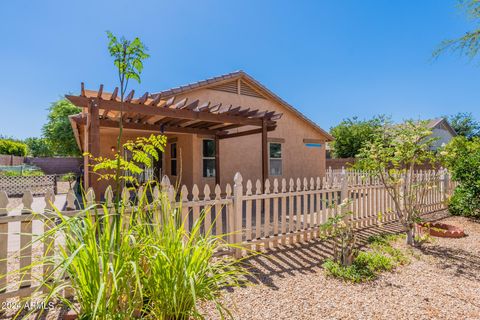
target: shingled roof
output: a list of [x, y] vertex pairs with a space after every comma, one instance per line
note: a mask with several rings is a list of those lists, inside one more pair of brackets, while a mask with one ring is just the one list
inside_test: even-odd
[[262, 84], [242, 70], [237, 71], [188, 84], [151, 94], [154, 98], [158, 96], [163, 99], [184, 93], [213, 86], [219, 82], [222, 82], [226, 80], [234, 80], [241, 79], [246, 82], [255, 87], [267, 96], [276, 101], [288, 110], [291, 111], [307, 123], [326, 137], [328, 141], [332, 141], [335, 139], [328, 132], [324, 130], [294, 107], [285, 101]]

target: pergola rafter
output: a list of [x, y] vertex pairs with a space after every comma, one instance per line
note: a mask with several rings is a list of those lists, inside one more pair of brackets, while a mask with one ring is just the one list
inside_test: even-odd
[[[214, 104], [209, 101], [203, 102], [199, 100], [190, 101], [187, 97], [177, 101], [174, 96], [168, 98], [168, 100], [162, 99], [161, 95], [146, 93], [135, 99], [135, 91], [131, 90], [121, 103], [118, 86], [112, 93], [105, 92], [102, 84], [97, 91], [87, 90], [82, 82], [80, 95], [66, 95], [67, 99], [77, 106], [84, 108], [84, 113], [70, 117], [72, 123], [85, 126], [85, 149], [96, 157], [100, 149], [99, 142], [100, 128], [118, 128], [122, 119], [122, 127], [129, 130], [209, 135], [215, 138], [217, 148], [220, 140], [255, 134], [262, 134], [262, 174], [264, 181], [268, 175], [267, 132], [275, 130], [277, 121], [283, 115], [274, 111], [261, 111], [255, 108], [229, 105]], [[218, 174], [220, 169], [217, 149], [217, 172]], [[219, 173], [216, 178], [219, 184]], [[231, 132], [232, 128], [236, 132]]]

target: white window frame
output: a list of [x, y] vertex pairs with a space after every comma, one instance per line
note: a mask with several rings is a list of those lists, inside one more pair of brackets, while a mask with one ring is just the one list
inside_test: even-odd
[[[283, 174], [283, 143], [279, 142], [268, 142], [268, 160], [269, 158], [268, 165], [268, 172], [269, 176], [282, 176]], [[280, 154], [281, 154], [280, 158], [272, 158], [271, 156], [270, 149], [271, 151], [270, 146], [272, 144], [279, 144], [280, 146]], [[272, 174], [271, 169], [271, 160], [280, 161], [280, 174]]]
[[[215, 154], [215, 152], [213, 157], [205, 157], [204, 154], [204, 141], [206, 140], [213, 141], [214, 145], [215, 144], [215, 140], [210, 138], [206, 138], [202, 139], [202, 146], [201, 150], [202, 154], [202, 177], [205, 178], [214, 178], [216, 175], [217, 174], [215, 169], [216, 165], [216, 163], [215, 162], [214, 173], [212, 176], [205, 176], [203, 175], [204, 171], [204, 160], [215, 160], [216, 162]], [[216, 153], [216, 150], [215, 151]]]
[[[171, 143], [170, 144], [170, 175], [173, 176], [177, 176], [178, 174], [178, 159], [177, 161], [178, 153], [178, 146], [177, 142], [173, 142]], [[173, 145], [175, 145], [175, 149], [176, 153], [175, 157], [173, 157], [172, 152]], [[173, 168], [172, 164], [174, 160], [175, 162], [175, 174], [173, 174]]]

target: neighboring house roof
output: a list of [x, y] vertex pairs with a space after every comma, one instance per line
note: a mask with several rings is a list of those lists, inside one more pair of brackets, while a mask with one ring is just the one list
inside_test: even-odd
[[304, 115], [299, 111], [252, 77], [243, 71], [240, 70], [230, 73], [188, 84], [151, 94], [155, 97], [159, 95], [163, 98], [165, 98], [191, 91], [211, 87], [216, 85], [220, 82], [223, 82], [227, 80], [234, 80], [241, 79], [254, 87], [268, 97], [274, 100], [287, 109], [291, 111], [327, 138], [327, 141], [333, 141], [334, 137], [324, 130], [311, 120]]
[[442, 124], [452, 135], [452, 136], [456, 136], [457, 135], [456, 131], [452, 128], [448, 121], [444, 118], [437, 118], [429, 120], [428, 126], [430, 129], [437, 128], [441, 128]]

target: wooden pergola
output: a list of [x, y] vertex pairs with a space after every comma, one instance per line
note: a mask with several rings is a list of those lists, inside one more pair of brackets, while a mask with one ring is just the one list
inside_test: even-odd
[[[162, 99], [160, 95], [145, 93], [139, 98], [134, 97], [134, 89], [128, 93], [122, 102], [119, 96], [119, 88], [115, 88], [112, 93], [103, 92], [104, 86], [100, 85], [98, 90], [86, 90], [82, 82], [80, 95], [66, 95], [67, 99], [77, 106], [83, 108], [82, 113], [69, 117], [76, 124], [85, 126], [84, 152], [88, 152], [95, 156], [99, 156], [100, 150], [100, 127], [118, 128], [121, 120], [124, 129], [130, 129], [163, 133], [180, 133], [210, 135], [215, 137], [216, 183], [220, 183], [220, 140], [256, 134], [261, 134], [262, 152], [262, 178], [264, 182], [268, 177], [268, 155], [267, 132], [275, 130], [276, 126], [276, 121], [282, 117], [281, 113], [249, 107], [215, 104], [208, 101], [202, 102], [198, 100], [190, 101], [186, 98], [176, 101], [175, 96], [168, 99]], [[86, 185], [94, 185], [94, 180], [86, 162], [85, 169], [85, 177]], [[234, 133], [230, 131], [236, 129]]]

